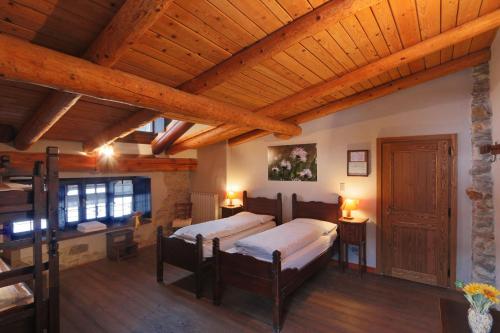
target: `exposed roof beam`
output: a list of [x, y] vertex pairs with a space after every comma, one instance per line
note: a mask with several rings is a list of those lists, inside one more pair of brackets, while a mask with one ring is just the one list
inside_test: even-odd
[[133, 105], [159, 111], [170, 119], [173, 111], [189, 118], [193, 116], [219, 122], [237, 124], [244, 127], [256, 128], [287, 135], [298, 135], [302, 132], [298, 126], [259, 115], [245, 109], [209, 99], [203, 96], [189, 94], [157, 82], [151, 81], [138, 76], [94, 64], [88, 61], [32, 44], [14, 37], [0, 34], [0, 77], [7, 80], [18, 81], [47, 86], [52, 88]]
[[[110, 67], [114, 65], [120, 58], [165, 12], [173, 0], [153, 0], [149, 1], [135, 0], [127, 0], [110, 22], [88, 49], [82, 57], [100, 65]], [[26, 150], [43, 136], [79, 99], [82, 95], [58, 91], [54, 91], [44, 100], [42, 104], [24, 124], [15, 139], [14, 146], [20, 150]]]
[[[486, 49], [444, 64], [383, 85], [342, 99], [314, 109], [300, 113], [285, 119], [288, 121], [299, 124], [317, 119], [376, 99], [419, 84], [430, 81], [445, 75], [460, 71], [466, 68], [472, 67], [490, 60], [490, 49]], [[260, 130], [254, 130], [228, 140], [230, 146], [235, 146], [270, 134]]]
[[12, 141], [15, 135], [15, 131], [14, 127], [10, 126], [11, 125], [0, 124], [0, 143], [4, 143]]
[[[238, 52], [231, 57], [194, 78], [177, 87], [179, 89], [187, 92], [199, 94], [216, 86], [244, 70], [252, 67], [273, 56], [305, 38], [325, 29], [330, 26], [338, 22], [343, 18], [354, 14], [358, 11], [369, 7], [380, 2], [380, 0], [337, 0], [328, 2], [279, 29], [248, 47]], [[180, 137], [195, 124], [182, 121], [178, 121], [178, 125], [163, 133], [160, 133], [155, 141], [154, 151], [162, 151], [161, 145], [170, 146], [173, 142], [168, 142], [176, 136]], [[174, 137], [169, 132], [175, 128], [176, 132]], [[184, 132], [178, 131], [181, 127]], [[118, 123], [117, 127], [122, 126]]]
[[166, 149], [167, 149], [178, 139], [184, 134], [192, 127], [193, 123], [186, 122], [182, 121], [177, 121], [169, 127], [166, 131], [158, 134], [155, 139], [151, 142], [151, 146], [153, 154], [158, 154], [162, 153]]
[[[319, 98], [338, 90], [350, 87], [354, 84], [369, 78], [376, 76], [399, 66], [421, 58], [436, 51], [494, 29], [500, 25], [500, 10], [499, 9], [485, 15], [402, 50], [375, 61], [348, 73], [308, 87], [292, 95], [260, 109], [256, 113], [271, 117], [278, 117], [285, 111], [292, 109], [295, 105]], [[224, 124], [209, 131], [205, 131], [199, 135], [177, 143], [169, 149], [168, 153], [178, 152], [187, 149], [197, 148], [206, 145], [216, 143], [247, 132], [246, 128], [238, 129], [235, 125]]]

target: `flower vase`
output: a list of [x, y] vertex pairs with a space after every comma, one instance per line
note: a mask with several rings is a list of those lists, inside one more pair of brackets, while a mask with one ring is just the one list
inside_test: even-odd
[[483, 313], [471, 307], [468, 310], [468, 319], [469, 325], [473, 333], [490, 333], [492, 328], [493, 320], [492, 316], [489, 312]]

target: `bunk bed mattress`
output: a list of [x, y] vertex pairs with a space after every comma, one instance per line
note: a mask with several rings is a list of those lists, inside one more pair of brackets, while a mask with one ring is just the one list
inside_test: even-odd
[[[32, 303], [33, 301], [33, 295], [32, 293], [25, 283], [19, 283], [17, 284], [8, 286], [0, 288], [0, 312], [2, 312], [15, 307]], [[10, 267], [0, 258], [0, 272], [10, 271]]]
[[[329, 249], [333, 244], [337, 237], [337, 233], [335, 229], [328, 234], [321, 236], [313, 242], [309, 244], [303, 248], [295, 252], [287, 257], [281, 261], [281, 270], [292, 269], [300, 269], [302, 268], [319, 256]], [[236, 253], [240, 252], [237, 247], [233, 247], [226, 252], [232, 253]], [[261, 258], [254, 256], [257, 259], [268, 262], [273, 262], [268, 258]]]

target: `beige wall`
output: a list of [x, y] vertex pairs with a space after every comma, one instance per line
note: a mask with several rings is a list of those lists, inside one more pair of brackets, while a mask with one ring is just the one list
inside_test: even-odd
[[[492, 58], [490, 62], [490, 95], [493, 113], [492, 120], [492, 133], [493, 141], [500, 141], [500, 60], [500, 38], [497, 36], [492, 46]], [[496, 252], [496, 266], [497, 286], [500, 287], [500, 228], [497, 222], [500, 221], [500, 207], [499, 203], [500, 193], [500, 160], [492, 164], [492, 172], [494, 184], [494, 202], [496, 203], [495, 212], [495, 230]]]
[[[375, 248], [376, 198], [376, 139], [382, 137], [458, 133], [458, 277], [464, 279], [470, 276], [470, 261], [471, 205], [464, 191], [472, 183], [468, 172], [471, 165], [471, 149], [469, 129], [469, 113], [471, 85], [471, 70], [466, 70], [371, 102], [303, 125], [303, 135], [288, 141], [281, 141], [271, 136], [230, 148], [228, 167], [228, 186], [235, 186], [249, 191], [251, 195], [274, 196], [278, 191], [284, 194], [284, 215], [285, 221], [291, 218], [291, 196], [295, 191], [302, 200], [318, 200], [334, 202], [341, 183], [345, 183], [345, 195], [361, 199], [359, 214], [369, 217], [367, 257], [369, 266], [374, 266], [376, 258]], [[272, 144], [317, 143], [318, 155], [318, 182], [279, 182], [267, 180], [267, 147]], [[346, 177], [346, 150], [359, 148], [370, 150], [371, 156], [372, 171], [369, 177]]]
[[[173, 206], [175, 202], [180, 202], [188, 200], [190, 191], [190, 172], [161, 172], [124, 174], [116, 173], [86, 173], [60, 172], [60, 178], [73, 178], [119, 176], [146, 176], [151, 178], [152, 208], [152, 223], [141, 226], [134, 234], [141, 247], [156, 243], [155, 232], [157, 225], [165, 225], [173, 220], [174, 214]], [[106, 257], [105, 234], [99, 234], [60, 242], [61, 265], [62, 269]], [[61, 153], [77, 153], [82, 151], [81, 143], [61, 141], [46, 141], [42, 140], [29, 150], [33, 152], [44, 152], [47, 146], [54, 146], [59, 147]], [[148, 154], [149, 145], [116, 144], [115, 149], [117, 153], [130, 154], [140, 153]], [[16, 257], [24, 262], [30, 262], [32, 258], [32, 249], [25, 249]], [[0, 151], [13, 150], [9, 145], [0, 144]], [[194, 156], [191, 151], [190, 157]]]

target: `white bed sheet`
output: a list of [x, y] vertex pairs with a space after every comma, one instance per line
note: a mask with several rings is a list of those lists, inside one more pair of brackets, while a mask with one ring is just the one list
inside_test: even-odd
[[[265, 223], [246, 230], [240, 232], [230, 236], [224, 237], [219, 239], [220, 241], [220, 249], [225, 251], [233, 247], [235, 242], [242, 238], [247, 237], [254, 234], [259, 233], [272, 228], [276, 226], [274, 221], [270, 221]], [[203, 243], [203, 257], [208, 258], [212, 257], [213, 247], [212, 240], [205, 240]], [[185, 241], [190, 243], [194, 243], [194, 242], [186, 240], [182, 238]], [[177, 237], [173, 235], [169, 237]]]
[[[329, 248], [337, 238], [337, 234], [336, 229], [330, 233], [322, 236], [313, 242], [301, 249], [288, 256], [288, 257], [282, 260], [281, 267], [282, 271], [286, 269], [294, 269], [292, 268], [300, 269], [305, 266], [310, 262]], [[234, 253], [239, 251], [234, 247], [226, 251], [228, 252]], [[263, 261], [271, 262], [270, 260], [263, 258], [256, 258]]]

